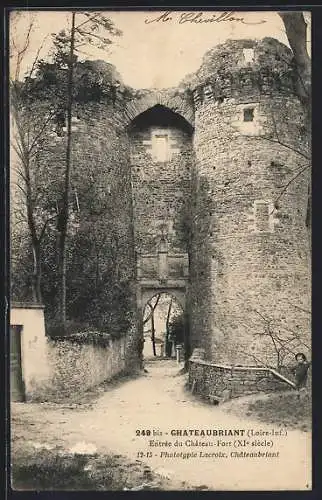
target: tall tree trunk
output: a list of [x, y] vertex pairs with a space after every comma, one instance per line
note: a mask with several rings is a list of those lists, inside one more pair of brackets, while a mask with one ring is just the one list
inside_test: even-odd
[[160, 295], [159, 293], [156, 297], [156, 300], [153, 306], [150, 302], [147, 302], [147, 307], [148, 305], [150, 309], [150, 313], [143, 321], [143, 326], [149, 321], [151, 320], [151, 338], [153, 350], [153, 355], [156, 356], [155, 336], [155, 329], [154, 316], [154, 312], [157, 306], [160, 299]]
[[153, 355], [156, 356], [156, 352], [155, 337], [155, 329], [154, 314], [154, 310], [152, 311], [151, 320], [151, 338], [153, 351]]
[[95, 286], [96, 299], [98, 298], [98, 294], [100, 278], [100, 254], [99, 249], [97, 243], [95, 243]]
[[41, 303], [42, 299], [41, 294], [41, 242], [37, 235], [36, 225], [34, 215], [34, 210], [33, 197], [30, 174], [29, 155], [26, 154], [24, 160], [24, 172], [26, 192], [26, 204], [28, 225], [30, 233], [33, 258], [32, 290], [33, 303]]
[[66, 266], [67, 252], [66, 252], [68, 228], [69, 206], [70, 179], [71, 165], [72, 133], [71, 129], [73, 97], [73, 84], [74, 62], [75, 28], [75, 12], [72, 12], [72, 22], [69, 61], [67, 95], [67, 134], [66, 157], [66, 163], [65, 178], [60, 220], [59, 235], [59, 278], [60, 282], [59, 293], [59, 319], [63, 333], [66, 327]]
[[58, 252], [59, 252], [58, 259], [58, 264], [59, 286], [58, 288], [59, 292], [59, 320], [62, 330], [62, 334], [64, 333], [66, 325], [66, 233], [64, 232], [59, 233], [59, 237]]
[[33, 261], [33, 267], [32, 284], [32, 288], [33, 302], [38, 303], [42, 303], [41, 284], [41, 246], [39, 241], [32, 241]]
[[298, 95], [302, 102], [307, 113], [307, 124], [310, 130], [311, 122], [311, 61], [307, 49], [307, 25], [304, 18], [303, 12], [280, 12], [279, 14], [282, 19], [290, 46], [294, 55], [294, 58], [298, 75]]
[[[167, 349], [169, 341], [169, 331], [170, 317], [172, 306], [172, 304], [173, 300], [171, 296], [171, 298], [167, 314], [166, 323], [166, 349]], [[171, 347], [171, 353], [172, 351], [172, 345]], [[171, 354], [170, 352], [170, 356], [171, 358]]]
[[[296, 12], [289, 11], [285, 12], [280, 12], [279, 14], [283, 22], [288, 40], [293, 53], [298, 75], [297, 91], [305, 112], [305, 121], [304, 125], [307, 131], [307, 137], [310, 150], [311, 148], [311, 132], [312, 110], [311, 66], [311, 60], [308, 53], [307, 46], [307, 26], [303, 12]], [[307, 224], [309, 231], [309, 239], [311, 243], [311, 226], [310, 222], [311, 218], [311, 203], [310, 194], [309, 192], [307, 211]]]

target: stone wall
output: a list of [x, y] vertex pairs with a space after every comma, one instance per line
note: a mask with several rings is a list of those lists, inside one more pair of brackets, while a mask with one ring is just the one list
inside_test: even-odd
[[[291, 50], [275, 39], [259, 40], [231, 40], [207, 52], [198, 71], [185, 79], [178, 88], [161, 91], [128, 89], [120, 82], [112, 82], [101, 99], [76, 102], [73, 111], [73, 160], [71, 180], [72, 194], [76, 190], [74, 215], [79, 225], [75, 229], [74, 248], [70, 245], [67, 297], [73, 297], [68, 312], [76, 318], [86, 305], [91, 316], [92, 308], [83, 276], [88, 276], [88, 287], [95, 282], [102, 284], [99, 297], [103, 306], [96, 316], [113, 317], [115, 329], [125, 318], [127, 322], [125, 353], [127, 366], [137, 367], [139, 338], [142, 333], [138, 307], [142, 294], [138, 293], [139, 279], [136, 269], [138, 254], [143, 254], [140, 272], [162, 283], [164, 290], [172, 288], [168, 275], [157, 275], [167, 252], [189, 255], [189, 280], [186, 300], [191, 347], [204, 347], [209, 359], [228, 364], [260, 362], [272, 365], [279, 363], [272, 333], [290, 346], [281, 353], [285, 359], [297, 350], [310, 353], [310, 246], [306, 222], [309, 169], [305, 169], [308, 140], [303, 110], [297, 95]], [[65, 162], [66, 135], [52, 134], [44, 162], [53, 161], [57, 169], [50, 186], [54, 205], [59, 197]], [[116, 293], [125, 283], [128, 293], [121, 308]], [[167, 259], [173, 268], [171, 272], [179, 275], [176, 262]], [[73, 300], [84, 290], [84, 302]], [[160, 261], [154, 259], [163, 244]], [[186, 292], [186, 279], [179, 292]], [[157, 290], [153, 281], [148, 292]], [[48, 301], [54, 294], [45, 290]], [[111, 68], [106, 68], [108, 81]], [[98, 66], [105, 72], [104, 62]], [[86, 236], [89, 248], [83, 244]]]
[[116, 340], [109, 339], [106, 345], [100, 345], [93, 341], [88, 343], [76, 342], [70, 339], [62, 340], [54, 340], [48, 341], [48, 352], [47, 357], [51, 375], [48, 384], [47, 391], [49, 398], [54, 399], [61, 396], [68, 397], [85, 391], [126, 371], [125, 358], [125, 338], [115, 339]]
[[[127, 335], [127, 349], [129, 364], [134, 365], [138, 364], [137, 353], [135, 348], [136, 314], [135, 276], [136, 266], [134, 246], [130, 154], [129, 140], [124, 119], [124, 109], [128, 100], [128, 89], [122, 83], [109, 91], [99, 99], [75, 100], [73, 108], [72, 131], [71, 200], [68, 249], [69, 253], [67, 273], [67, 316], [69, 320], [91, 325], [92, 327]], [[45, 151], [43, 161], [48, 163], [55, 171], [55, 175], [51, 181], [51, 191], [54, 205], [60, 198], [64, 176], [66, 143], [66, 127], [58, 134], [53, 130], [50, 147]], [[53, 301], [56, 295], [52, 288], [48, 289], [44, 279], [44, 298], [48, 313], [56, 310], [57, 306]], [[56, 279], [55, 263], [48, 269], [44, 269], [43, 275], [53, 272], [50, 283]], [[102, 71], [109, 71], [109, 66], [102, 63]], [[48, 315], [48, 322], [55, 322], [55, 318]], [[56, 254], [53, 248], [54, 259]]]
[[[97, 103], [93, 102], [75, 105], [75, 113], [77, 120], [74, 126], [73, 141], [73, 160], [71, 180], [72, 187], [77, 189], [79, 209], [82, 215], [79, 224], [93, 232], [93, 236], [104, 249], [104, 242], [109, 237], [112, 232], [115, 236], [117, 248], [113, 249], [118, 257], [117, 266], [120, 280], [125, 277], [134, 279], [135, 267], [133, 243], [131, 185], [130, 157], [128, 136], [122, 121], [122, 108], [121, 101], [117, 106], [104, 101]], [[63, 157], [65, 137], [56, 138], [56, 151], [63, 150], [60, 165], [64, 167]]]
[[15, 304], [11, 306], [10, 317], [10, 325], [21, 326], [21, 361], [22, 383], [24, 390], [24, 396], [26, 400], [54, 400], [62, 396], [67, 397], [86, 390], [129, 370], [128, 363], [126, 359], [126, 350], [128, 346], [128, 335], [114, 340], [110, 335], [94, 332], [91, 336], [87, 333], [82, 335], [76, 335], [64, 338], [49, 339], [45, 333], [44, 309], [43, 305], [23, 304]]
[[223, 365], [192, 357], [189, 361], [189, 385], [191, 389], [195, 393], [210, 401], [219, 402], [232, 398], [260, 392], [280, 391], [293, 388], [292, 382], [282, 376], [274, 370], [260, 367]]
[[187, 252], [187, 236], [185, 232], [187, 201], [190, 197], [190, 176], [192, 161], [192, 151], [191, 132], [184, 120], [174, 113], [165, 110], [159, 106], [145, 113], [145, 117], [133, 121], [129, 134], [131, 149], [132, 192], [135, 240], [136, 249], [140, 254], [156, 253], [160, 241], [160, 237], [162, 233], [167, 237], [169, 253]]
[[[133, 212], [131, 189], [131, 172], [129, 139], [123, 120], [123, 113], [124, 103], [121, 95], [115, 103], [88, 103], [84, 106], [79, 105], [77, 110], [79, 118], [78, 130], [75, 136], [74, 146], [75, 156], [75, 182], [85, 190], [92, 184], [94, 191], [93, 203], [89, 206], [88, 214], [82, 214], [92, 239], [100, 253], [99, 257], [104, 277], [104, 263], [110, 262], [109, 273], [113, 275], [113, 282], [107, 278], [105, 284], [106, 290], [111, 290], [111, 296], [105, 299], [105, 308], [110, 307], [109, 314], [113, 321], [110, 328], [115, 329], [126, 320], [127, 336], [126, 348], [128, 364], [135, 367], [138, 363], [136, 344], [136, 315], [135, 282], [136, 265], [134, 249]], [[120, 286], [127, 286], [125, 299], [122, 291], [119, 300], [116, 292]], [[93, 276], [97, 272], [93, 269]], [[104, 313], [104, 304], [101, 312]]]

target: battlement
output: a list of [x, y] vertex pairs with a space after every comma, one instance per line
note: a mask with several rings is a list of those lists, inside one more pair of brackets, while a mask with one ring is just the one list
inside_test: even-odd
[[140, 114], [157, 105], [161, 105], [182, 116], [193, 128], [194, 124], [194, 113], [199, 107], [208, 102], [214, 102], [220, 105], [225, 102], [240, 102], [246, 99], [258, 100], [263, 96], [270, 96], [276, 98], [283, 97], [291, 100], [298, 101], [296, 90], [296, 73], [293, 63], [293, 54], [289, 48], [274, 38], [265, 38], [261, 40], [229, 40], [209, 50], [204, 56], [200, 68], [194, 73], [184, 78], [176, 88], [162, 89], [149, 89], [133, 90], [133, 97], [126, 106], [124, 113], [124, 123], [129, 124]]
[[281, 93], [285, 95], [295, 95], [296, 75], [293, 63], [293, 55], [289, 48], [272, 38], [266, 38], [262, 40], [229, 40], [223, 44], [217, 46], [207, 52], [204, 57], [201, 65], [195, 74], [189, 76], [181, 82], [182, 86], [192, 93], [195, 106], [197, 107], [205, 101], [212, 100], [220, 102], [228, 98], [239, 98], [246, 94], [261, 95]]
[[124, 84], [120, 75], [113, 65], [101, 60], [81, 62], [76, 70], [85, 77], [83, 85], [79, 85], [75, 105], [85, 108], [96, 102], [102, 109], [112, 103], [115, 115], [121, 127], [127, 127], [140, 115], [155, 106], [161, 106], [168, 109], [184, 118], [193, 130], [195, 123], [195, 112], [202, 106], [212, 101], [218, 105], [227, 104], [234, 104], [249, 100], [251, 102], [259, 101], [262, 97], [267, 96], [275, 100], [282, 98], [289, 100], [298, 101], [296, 90], [296, 73], [293, 63], [293, 55], [289, 48], [274, 38], [265, 38], [261, 40], [229, 40], [209, 50], [204, 56], [200, 68], [194, 73], [183, 79], [177, 87], [165, 89], [134, 89]]

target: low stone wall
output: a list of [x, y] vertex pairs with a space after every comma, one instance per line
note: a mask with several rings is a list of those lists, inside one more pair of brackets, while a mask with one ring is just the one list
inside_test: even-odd
[[222, 365], [206, 361], [200, 357], [200, 352], [193, 354], [189, 361], [189, 385], [192, 391], [207, 399], [219, 402], [228, 399], [259, 392], [265, 392], [285, 390], [295, 387], [293, 383], [285, 377], [281, 375], [275, 370], [263, 367], [237, 366]]
[[129, 369], [126, 365], [125, 347], [126, 337], [115, 339], [109, 335], [96, 332], [87, 332], [66, 337], [48, 338], [45, 333], [44, 306], [39, 304], [12, 303], [10, 313], [10, 336], [13, 335], [14, 327], [19, 327], [19, 339], [14, 343], [11, 337], [9, 343], [15, 345], [15, 351], [11, 345], [10, 382], [12, 387], [21, 387], [19, 398], [16, 393], [14, 400], [25, 401], [23, 400], [54, 401], [61, 396], [67, 397], [84, 391], [114, 377]]
[[113, 339], [106, 335], [104, 341], [100, 337], [99, 341], [95, 341], [95, 335], [89, 342], [88, 340], [71, 338], [48, 340], [48, 346], [47, 357], [51, 375], [49, 383], [48, 392], [50, 399], [55, 398], [55, 395], [72, 396], [73, 394], [82, 392], [103, 382], [111, 379], [117, 375], [125, 371], [125, 338]]

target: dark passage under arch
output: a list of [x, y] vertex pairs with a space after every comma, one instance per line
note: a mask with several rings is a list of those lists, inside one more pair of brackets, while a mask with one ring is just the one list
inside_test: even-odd
[[193, 128], [188, 121], [179, 114], [162, 105], [158, 104], [150, 108], [140, 114], [131, 122], [130, 129], [142, 130], [148, 127], [155, 126], [159, 126], [179, 128], [189, 134], [192, 134]]

